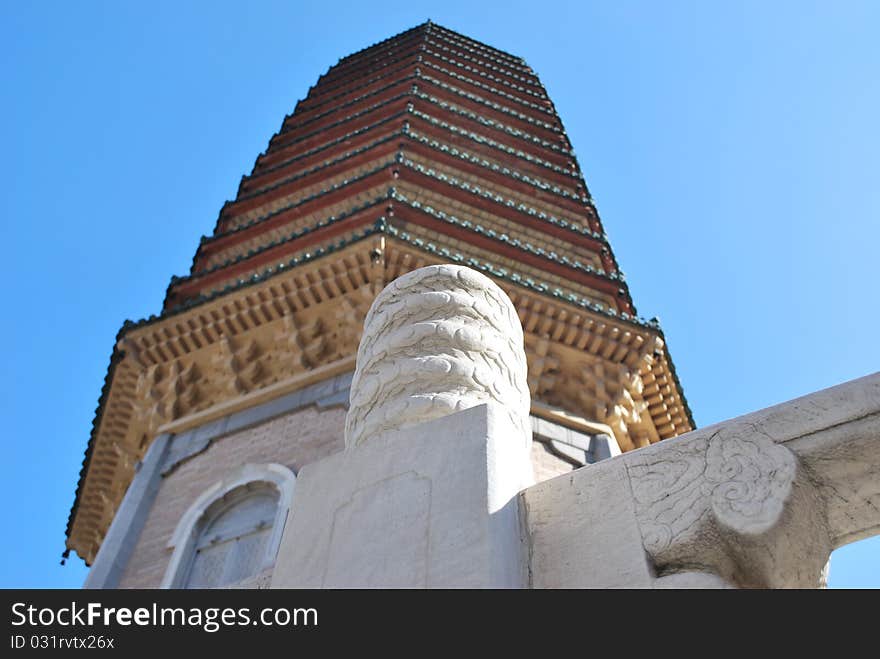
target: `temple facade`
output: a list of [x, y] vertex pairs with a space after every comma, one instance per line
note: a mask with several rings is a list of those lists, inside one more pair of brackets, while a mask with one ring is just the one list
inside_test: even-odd
[[658, 322], [639, 317], [560, 119], [536, 73], [521, 59], [429, 22], [339, 60], [308, 91], [241, 181], [236, 199], [223, 205], [211, 235], [201, 237], [189, 273], [172, 278], [160, 313], [122, 326], [114, 346], [67, 528], [67, 548], [93, 566], [87, 587], [258, 587], [270, 584], [300, 468], [343, 452], [347, 410], [355, 405], [351, 385], [366, 315], [378, 293], [404, 274], [434, 264], [459, 264], [488, 277], [509, 298], [520, 324], [527, 370], [524, 421], [531, 436], [527, 454], [536, 482], [688, 432], [695, 427]]

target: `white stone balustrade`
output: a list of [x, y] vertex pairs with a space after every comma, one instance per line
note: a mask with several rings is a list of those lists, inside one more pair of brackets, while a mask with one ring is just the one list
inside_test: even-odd
[[553, 479], [526, 490], [522, 496], [528, 524], [533, 587], [817, 587], [832, 549], [880, 532], [880, 374], [875, 374], [577, 470], [571, 477]]

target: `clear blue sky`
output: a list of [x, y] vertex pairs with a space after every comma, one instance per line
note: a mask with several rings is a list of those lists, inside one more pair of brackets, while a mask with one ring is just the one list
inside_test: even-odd
[[[428, 19], [524, 57], [542, 78], [564, 122], [641, 315], [660, 317], [697, 424], [706, 425], [880, 370], [878, 283], [880, 118], [880, 2], [624, 2], [417, 1], [355, 2], [83, 2], [5, 2], [0, 9], [2, 218], [7, 247], [1, 263], [5, 320], [0, 327], [6, 357], [1, 393], [3, 432], [0, 587], [80, 586], [86, 571], [78, 557], [59, 567], [67, 517], [114, 338], [123, 321], [158, 312], [169, 277], [186, 273], [201, 234], [209, 234], [220, 209], [295, 103], [336, 59]], [[880, 586], [880, 541], [875, 539], [838, 551], [832, 560], [831, 586]]]

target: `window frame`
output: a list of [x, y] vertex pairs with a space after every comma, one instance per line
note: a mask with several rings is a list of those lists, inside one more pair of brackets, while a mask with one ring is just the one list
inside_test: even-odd
[[274, 565], [292, 500], [296, 478], [294, 472], [282, 465], [276, 463], [256, 464], [249, 463], [234, 470], [223, 479], [215, 483], [198, 497], [182, 516], [166, 547], [171, 551], [171, 557], [160, 588], [167, 589], [183, 588], [193, 561], [195, 548], [208, 512], [214, 503], [234, 490], [255, 483], [266, 483], [278, 489], [278, 504], [271, 534], [266, 544], [266, 551], [260, 572]]

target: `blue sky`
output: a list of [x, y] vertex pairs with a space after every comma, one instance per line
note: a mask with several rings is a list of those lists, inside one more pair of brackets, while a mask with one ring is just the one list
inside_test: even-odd
[[[880, 241], [880, 159], [879, 4], [875, 2], [518, 2], [259, 2], [84, 2], [3, 3], [0, 13], [2, 179], [6, 186], [0, 206], [7, 251], [0, 264], [6, 320], [0, 328], [7, 355], [0, 402], [3, 417], [2, 524], [7, 533], [0, 562], [0, 587], [79, 587], [87, 571], [77, 557], [60, 567], [65, 525], [114, 338], [123, 321], [158, 312], [170, 276], [186, 272], [200, 235], [210, 233], [219, 211], [299, 98], [336, 59], [428, 19], [525, 58], [540, 76], [562, 117], [641, 316], [659, 316], [696, 421], [702, 426], [880, 370], [877, 246]], [[831, 586], [880, 586], [880, 540], [874, 539], [839, 550], [832, 559]]]

